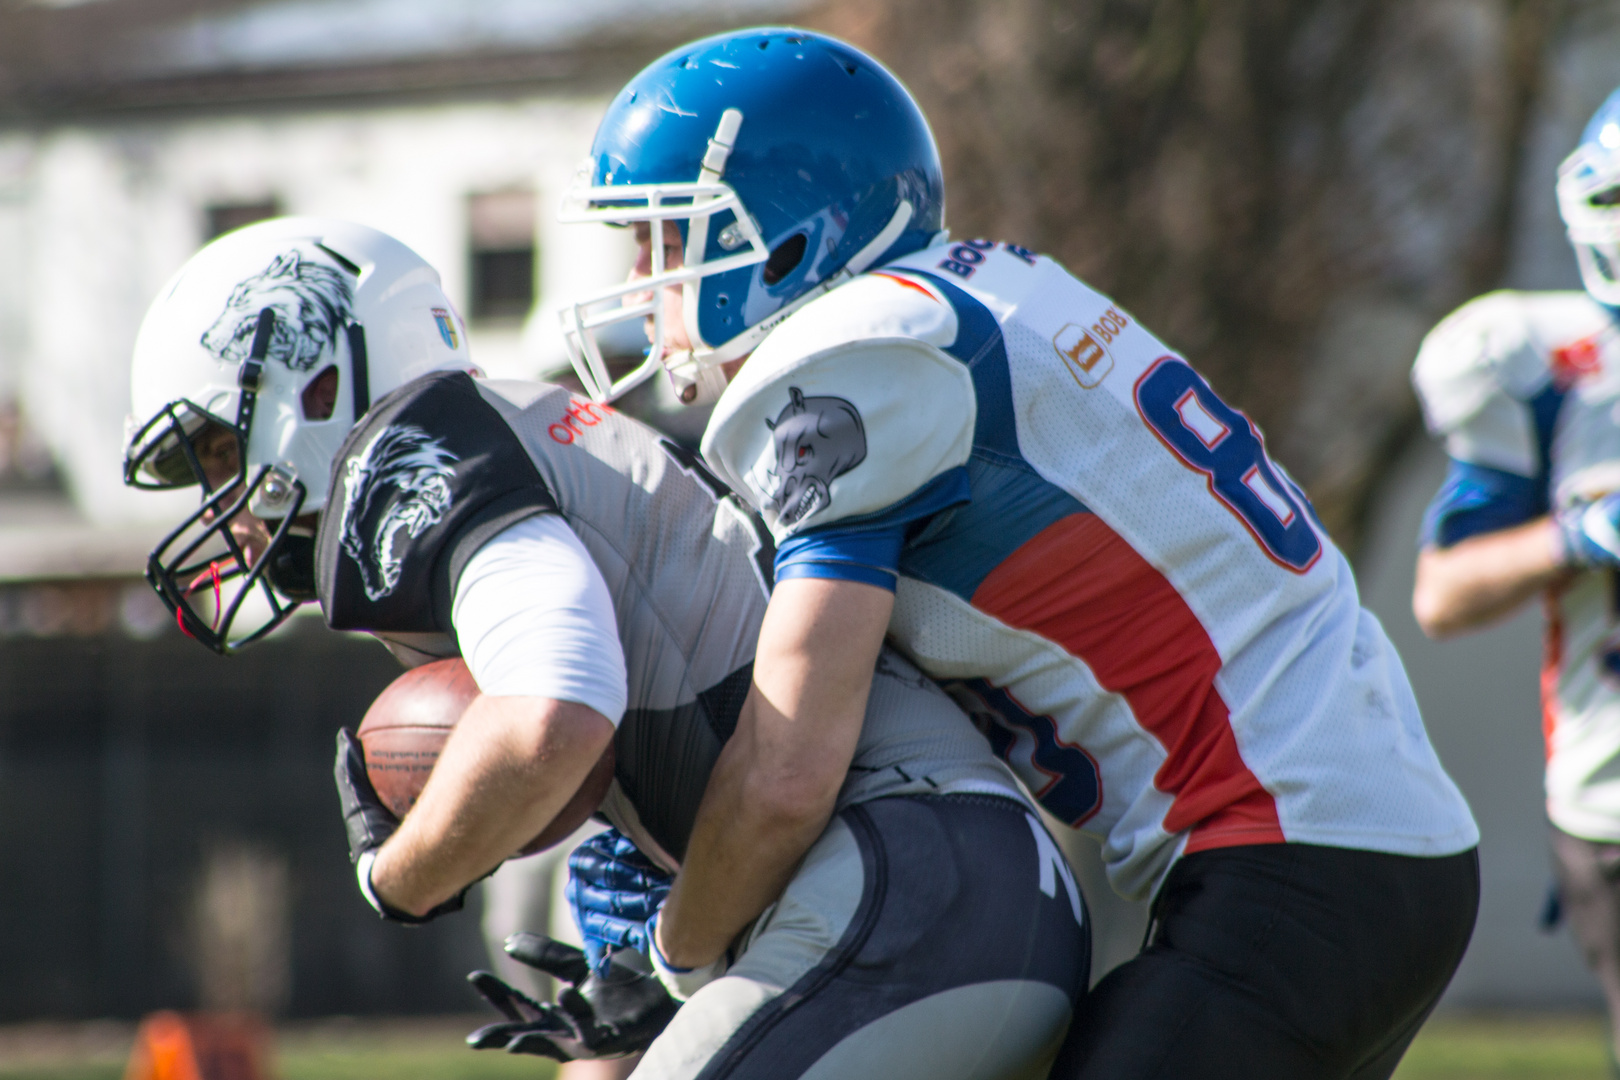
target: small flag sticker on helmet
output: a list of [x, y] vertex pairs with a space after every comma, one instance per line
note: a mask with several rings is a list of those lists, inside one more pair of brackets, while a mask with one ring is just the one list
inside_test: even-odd
[[453, 350], [457, 349], [459, 345], [459, 340], [453, 317], [448, 310], [440, 308], [433, 308], [432, 312], [440, 333], [447, 346]]

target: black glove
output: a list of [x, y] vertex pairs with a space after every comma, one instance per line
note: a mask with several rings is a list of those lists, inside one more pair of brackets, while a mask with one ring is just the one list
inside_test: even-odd
[[399, 821], [378, 797], [366, 771], [361, 745], [347, 729], [340, 729], [337, 736], [337, 751], [334, 772], [347, 834], [351, 861], [355, 865], [359, 887], [366, 900], [383, 918], [411, 925], [425, 923], [441, 915], [463, 909], [467, 888], [421, 916], [417, 916], [392, 908], [377, 897], [370, 881], [370, 871], [376, 852], [398, 829]]
[[629, 949], [613, 953], [604, 974], [593, 973], [583, 951], [541, 935], [522, 932], [512, 935], [504, 945], [509, 956], [571, 985], [559, 992], [557, 1003], [538, 1003], [488, 972], [476, 971], [467, 976], [470, 983], [507, 1020], [482, 1027], [466, 1038], [472, 1049], [505, 1048], [508, 1052], [536, 1054], [560, 1061], [620, 1057], [643, 1050], [662, 1032], [680, 1007], [651, 973], [645, 958]]
[[362, 856], [375, 851], [398, 829], [399, 821], [381, 801], [367, 773], [361, 744], [345, 727], [337, 733], [337, 753], [334, 772], [347, 834], [351, 864], [358, 864]]

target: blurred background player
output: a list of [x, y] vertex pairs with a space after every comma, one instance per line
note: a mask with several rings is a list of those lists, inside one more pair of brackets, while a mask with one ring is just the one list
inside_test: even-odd
[[[481, 690], [451, 734], [417, 803], [401, 822], [376, 799], [352, 736], [340, 732], [336, 771], [360, 891], [384, 918], [414, 924], [460, 909], [467, 887], [574, 808], [582, 794], [664, 871], [704, 858], [687, 843], [698, 800], [723, 745], [753, 737], [737, 724], [770, 585], [770, 536], [687, 452], [638, 423], [550, 384], [483, 380], [471, 365], [434, 271], [400, 243], [364, 226], [286, 218], [232, 233], [197, 253], [155, 300], [136, 345], [127, 480], [140, 487], [201, 486], [202, 505], [153, 551], [148, 575], [189, 634], [221, 653], [258, 641], [303, 601], [318, 598], [330, 627], [371, 632], [407, 664], [461, 654]], [[489, 976], [475, 984], [508, 1019], [474, 1033], [473, 1044], [573, 1059], [645, 1047], [679, 999], [687, 1001], [637, 1069], [645, 1077], [690, 1077], [710, 1066], [733, 1076], [792, 1076], [817, 1067], [839, 1075], [987, 1078], [1041, 1073], [1056, 1051], [1090, 967], [1082, 898], [1057, 849], [967, 716], [899, 656], [876, 656], [867, 715], [831, 753], [844, 780], [820, 836], [723, 970], [657, 972], [669, 995], [629, 953], [593, 969], [555, 943], [523, 938], [508, 951], [580, 986], [557, 1007], [535, 1004]], [[742, 889], [753, 887], [747, 866], [725, 868]]]
[[[694, 828], [692, 848], [715, 856], [682, 870], [656, 926], [654, 958], [701, 968], [769, 899], [703, 869], [707, 866], [792, 867], [824, 812], [817, 806], [773, 810], [796, 828], [761, 829], [756, 778], [817, 757], [815, 735], [855, 725], [880, 630], [985, 721], [990, 738], [1050, 813], [1097, 836], [1117, 890], [1155, 897], [1155, 927], [1145, 952], [1109, 975], [1087, 1000], [1054, 1076], [1388, 1077], [1460, 961], [1478, 905], [1477, 832], [1467, 807], [1432, 752], [1401, 664], [1301, 491], [1266, 455], [1259, 433], [1195, 372], [1112, 303], [1047, 260], [1013, 244], [948, 240], [939, 163], [926, 122], [902, 85], [860, 51], [811, 32], [764, 28], [697, 41], [651, 64], [610, 105], [567, 218], [635, 224], [642, 254], [630, 285], [584, 298], [563, 316], [582, 381], [604, 399], [666, 365], [684, 398], [719, 399], [701, 447], [712, 468], [765, 516], [777, 542], [777, 577], [739, 730], [790, 734], [727, 745]], [[646, 319], [652, 344], [644, 367], [615, 383], [599, 357], [592, 335], [622, 319]]]
[[1412, 374], [1432, 433], [1444, 439], [1451, 467], [1425, 518], [1412, 605], [1419, 623], [1431, 637], [1444, 637], [1488, 626], [1541, 596], [1547, 613], [1545, 660], [1541, 684], [1546, 755], [1546, 807], [1562, 909], [1607, 998], [1612, 1033], [1620, 1033], [1620, 602], [1615, 569], [1620, 563], [1620, 337], [1620, 91], [1615, 91], [1596, 112], [1556, 177], [1557, 202], [1580, 268], [1585, 292], [1495, 292], [1470, 302], [1438, 325], [1424, 341]]

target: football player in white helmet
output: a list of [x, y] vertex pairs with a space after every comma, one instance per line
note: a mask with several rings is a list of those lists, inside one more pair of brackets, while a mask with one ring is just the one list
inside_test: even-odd
[[[474, 372], [459, 316], [441, 289], [437, 272], [402, 243], [378, 231], [344, 222], [283, 218], [250, 226], [198, 252], [165, 286], [141, 326], [134, 352], [124, 482], [147, 490], [201, 486], [203, 503], [151, 553], [146, 576], [176, 616], [181, 629], [218, 653], [230, 652], [269, 633], [303, 602], [315, 600], [313, 519], [326, 505], [331, 462], [351, 428], [377, 398], [433, 370]], [[236, 625], [246, 611], [252, 625]]]
[[[449, 737], [414, 809], [400, 821], [376, 797], [354, 737], [340, 732], [335, 772], [360, 891], [382, 917], [413, 924], [458, 909], [468, 885], [585, 803], [617, 827], [586, 844], [610, 889], [631, 881], [656, 890], [690, 855], [687, 842], [709, 775], [737, 727], [770, 589], [770, 534], [688, 451], [619, 412], [545, 383], [485, 380], [468, 360], [464, 335], [432, 269], [394, 240], [361, 226], [291, 218], [221, 237], [193, 258], [154, 303], [140, 338], [133, 378], [141, 421], [132, 425], [126, 476], [144, 486], [200, 485], [203, 506], [152, 555], [150, 577], [188, 633], [220, 652], [259, 640], [303, 598], [318, 598], [329, 627], [372, 632], [408, 663], [460, 654], [481, 690]], [[1026, 797], [960, 707], [900, 656], [874, 650], [864, 721], [839, 748], [840, 790], [801, 864], [785, 875], [732, 873], [740, 887], [769, 890], [773, 909], [730, 946], [726, 966], [656, 972], [634, 949], [605, 948], [649, 939], [644, 922], [585, 954], [534, 935], [517, 935], [510, 954], [572, 984], [555, 1003], [537, 1003], [485, 972], [473, 984], [504, 1017], [470, 1036], [473, 1045], [579, 1061], [647, 1049], [637, 1075], [652, 1078], [801, 1076], [990, 1080], [1044, 1074], [1088, 982], [1089, 930], [1079, 889]], [[257, 625], [238, 631], [248, 595], [262, 602]]]
[[1431, 637], [1446, 637], [1495, 623], [1536, 598], [1545, 598], [1547, 646], [1542, 688], [1546, 759], [1546, 802], [1562, 909], [1604, 989], [1613, 1033], [1620, 1038], [1620, 823], [1620, 622], [1614, 598], [1620, 543], [1620, 327], [1620, 90], [1597, 110], [1557, 174], [1556, 193], [1586, 291], [1495, 292], [1471, 301], [1440, 323], [1423, 342], [1412, 373], [1431, 432], [1443, 439], [1451, 461], [1448, 476], [1426, 513], [1412, 605], [1419, 623]]
[[[1349, 566], [1251, 423], [1124, 310], [1047, 259], [1013, 243], [948, 239], [940, 164], [926, 120], [901, 83], [859, 49], [809, 31], [765, 27], [686, 44], [645, 68], [610, 104], [564, 219], [633, 224], [642, 248], [634, 280], [567, 308], [563, 324], [584, 384], [608, 398], [662, 358], [683, 396], [718, 399], [701, 447], [715, 473], [762, 514], [777, 541], [776, 576], [747, 706], [711, 780], [686, 863], [656, 923], [654, 963], [703, 970], [770, 899], [758, 883], [789, 874], [831, 810], [848, 733], [860, 724], [874, 654], [885, 635], [930, 675], [945, 681], [1048, 812], [1098, 838], [1115, 888], [1155, 902], [1154, 937], [1141, 955], [1112, 973], [1085, 999], [1054, 1077], [1387, 1077], [1448, 981], [1470, 936], [1478, 898], [1475, 822], [1430, 747], [1400, 661], [1376, 620], [1361, 608]], [[609, 379], [591, 337], [617, 319], [648, 320], [648, 366], [619, 383]]]

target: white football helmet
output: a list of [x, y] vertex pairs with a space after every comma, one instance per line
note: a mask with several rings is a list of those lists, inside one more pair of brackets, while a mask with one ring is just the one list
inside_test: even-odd
[[1620, 307], [1620, 90], [1614, 91], [1589, 121], [1575, 151], [1560, 165], [1556, 188], [1560, 212], [1575, 251], [1586, 290], [1598, 302], [1613, 307]]
[[[147, 578], [176, 615], [182, 630], [217, 652], [230, 652], [265, 635], [314, 594], [314, 537], [306, 516], [325, 506], [333, 459], [350, 429], [377, 398], [427, 373], [446, 369], [480, 374], [470, 359], [465, 330], [433, 267], [399, 241], [369, 227], [333, 220], [282, 217], [229, 233], [198, 251], [165, 286], [143, 320], [134, 351], [124, 474], [126, 485], [157, 489], [201, 485], [203, 505], [163, 540], [148, 558]], [[198, 453], [198, 437], [212, 425], [236, 441], [236, 476], [232, 482], [211, 484]], [[252, 561], [228, 527], [243, 511], [264, 520], [272, 537], [263, 555]], [[232, 624], [250, 596], [262, 619], [249, 631], [233, 633]]]

